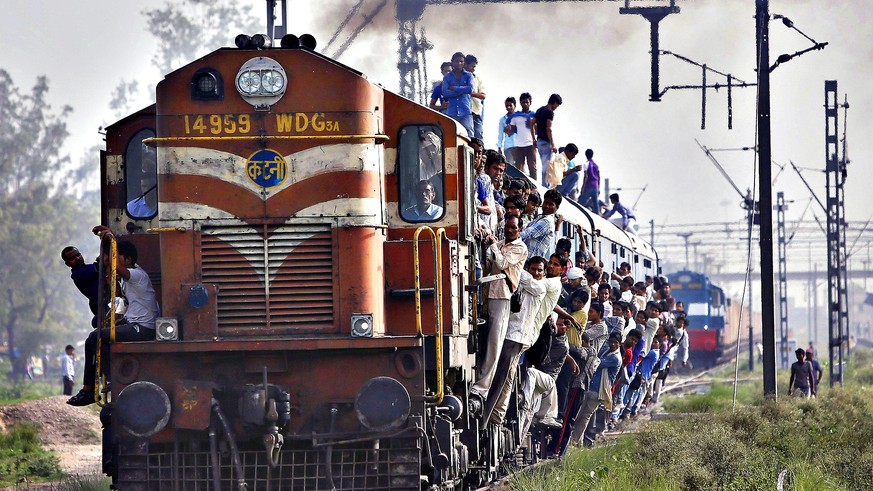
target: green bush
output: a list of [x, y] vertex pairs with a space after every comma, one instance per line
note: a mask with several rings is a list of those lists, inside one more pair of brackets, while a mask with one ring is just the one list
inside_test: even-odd
[[[748, 384], [753, 390], [737, 397], [742, 403], [731, 409], [732, 389], [729, 385], [714, 384], [711, 393], [666, 399], [665, 406], [686, 416], [653, 422], [642, 426], [639, 434], [622, 437], [615, 443], [584, 450], [572, 448], [563, 462], [534, 479], [520, 480], [514, 489], [531, 490], [595, 489], [600, 490], [747, 490], [774, 489], [781, 473], [784, 477], [784, 489], [796, 491], [841, 490], [873, 490], [873, 401], [873, 388], [862, 383], [864, 371], [873, 359], [870, 352], [855, 351], [847, 372], [846, 387], [820, 391], [818, 399], [804, 400], [781, 396], [778, 402], [764, 401], [760, 384]], [[787, 374], [780, 373], [780, 388], [787, 386]]]
[[59, 478], [61, 474], [59, 459], [52, 453], [41, 448], [39, 440], [39, 428], [36, 424], [20, 423], [9, 428], [7, 432], [0, 434], [0, 484], [11, 484], [16, 483], [24, 477], [31, 481], [38, 481]]
[[21, 380], [17, 380], [11, 383], [0, 384], [0, 405], [8, 405], [24, 401], [59, 395], [60, 391], [60, 384], [53, 384], [39, 381]]

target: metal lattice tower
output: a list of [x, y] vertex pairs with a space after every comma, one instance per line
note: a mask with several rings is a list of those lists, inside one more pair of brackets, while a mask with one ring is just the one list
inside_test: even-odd
[[416, 24], [415, 20], [399, 21], [399, 39], [400, 45], [398, 67], [400, 75], [400, 80], [399, 90], [400, 94], [409, 99], [414, 100], [417, 86], [418, 70], [418, 63], [416, 54], [415, 29]]
[[398, 23], [399, 58], [398, 63], [399, 77], [399, 94], [411, 100], [416, 100], [423, 93], [427, 91], [426, 83], [423, 78], [420, 59], [429, 43], [420, 41], [416, 33], [417, 23], [421, 18], [426, 4], [424, 0], [397, 0], [395, 7], [395, 16]]
[[778, 262], [779, 308], [780, 315], [779, 319], [780, 325], [780, 356], [781, 366], [784, 370], [790, 366], [790, 356], [788, 342], [788, 312], [787, 289], [787, 244], [785, 226], [785, 211], [788, 207], [785, 203], [783, 192], [778, 192], [776, 208], [777, 216], [777, 240]]
[[843, 384], [843, 345], [847, 341], [848, 313], [848, 301], [846, 287], [846, 268], [844, 262], [846, 248], [845, 231], [844, 186], [846, 176], [845, 161], [839, 158], [838, 106], [837, 80], [825, 80], [826, 160], [826, 195], [828, 259], [829, 343], [829, 364], [830, 386], [836, 383]]

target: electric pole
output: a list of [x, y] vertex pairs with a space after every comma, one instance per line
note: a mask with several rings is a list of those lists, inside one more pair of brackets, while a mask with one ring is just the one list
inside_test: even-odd
[[769, 0], [756, 0], [756, 35], [758, 99], [757, 110], [758, 132], [759, 202], [760, 224], [761, 280], [763, 365], [763, 381], [765, 397], [775, 399], [777, 395], [776, 376], [775, 313], [774, 290], [773, 252], [771, 163], [772, 157], [771, 145], [769, 31]]

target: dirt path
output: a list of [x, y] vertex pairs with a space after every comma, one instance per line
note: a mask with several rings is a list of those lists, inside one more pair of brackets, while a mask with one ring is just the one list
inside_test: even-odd
[[67, 396], [57, 396], [0, 407], [0, 430], [5, 430], [8, 426], [21, 422], [32, 422], [41, 425], [40, 437], [47, 448], [55, 451], [60, 459], [62, 469], [69, 474], [87, 475], [100, 473], [101, 446], [100, 442], [101, 428], [99, 420], [99, 408], [95, 405], [84, 407], [73, 407], [66, 404]]

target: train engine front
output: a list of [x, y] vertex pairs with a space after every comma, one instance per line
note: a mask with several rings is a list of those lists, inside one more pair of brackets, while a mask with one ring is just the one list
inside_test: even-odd
[[[470, 150], [458, 139], [456, 122], [380, 88], [355, 71], [298, 44], [284, 49], [223, 48], [169, 74], [157, 85], [157, 103], [108, 127], [103, 162], [103, 220], [120, 236], [138, 246], [141, 265], [150, 272], [162, 305], [154, 342], [113, 344], [111, 372], [117, 482], [120, 489], [367, 489], [420, 489], [423, 478], [432, 484], [460, 482], [469, 463], [464, 438], [475, 448], [478, 431], [464, 409], [474, 359], [469, 346], [469, 241], [474, 206], [466, 200], [472, 169]], [[440, 231], [434, 241], [412, 239], [423, 224]], [[416, 310], [416, 277], [424, 307]], [[413, 260], [419, 242], [421, 261]]]

